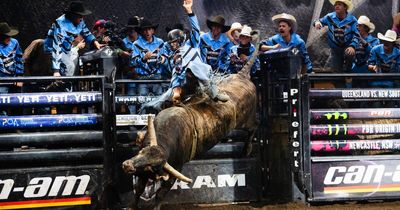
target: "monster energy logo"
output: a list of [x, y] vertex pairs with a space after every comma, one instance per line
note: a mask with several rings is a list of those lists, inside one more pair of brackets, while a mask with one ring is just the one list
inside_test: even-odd
[[349, 116], [348, 117], [348, 113], [344, 112], [340, 113], [342, 112], [336, 112], [332, 113], [327, 113], [323, 115], [325, 116], [327, 120], [338, 120], [340, 119], [347, 120]]
[[[328, 125], [328, 135], [331, 136], [333, 135], [333, 132], [335, 132], [334, 134], [335, 136], [339, 135], [341, 128], [339, 124], [337, 124], [333, 127], [332, 125]], [[347, 125], [344, 124], [342, 125], [343, 131], [342, 135], [347, 135], [348, 129], [347, 130]]]

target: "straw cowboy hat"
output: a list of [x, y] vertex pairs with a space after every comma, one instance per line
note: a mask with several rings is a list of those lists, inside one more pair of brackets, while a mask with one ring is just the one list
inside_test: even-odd
[[238, 22], [234, 22], [234, 24], [233, 22], [230, 28], [231, 31], [236, 30], [240, 30], [244, 27]]
[[387, 30], [385, 34], [386, 35], [384, 35], [380, 33], [378, 33], [377, 37], [381, 40], [389, 42], [395, 42], [397, 38], [397, 33], [395, 31], [391, 30]]
[[17, 35], [19, 32], [16, 28], [12, 27], [9, 26], [8, 23], [4, 22], [1, 22], [0, 25], [0, 35], [4, 35], [12, 37], [13, 36]]
[[230, 26], [226, 25], [225, 24], [225, 20], [223, 16], [219, 15], [216, 16], [210, 19], [206, 19], [208, 20], [206, 22], [208, 27], [211, 31], [211, 27], [215, 25], [223, 27], [222, 28], [222, 33], [224, 33], [230, 30]]
[[278, 14], [272, 17], [272, 21], [278, 26], [281, 21], [284, 21], [289, 22], [290, 26], [291, 27], [293, 32], [295, 32], [297, 28], [297, 22], [294, 16], [289, 14], [283, 13], [279, 14]]
[[363, 16], [360, 16], [358, 20], [358, 24], [361, 24], [367, 26], [369, 29], [369, 33], [371, 33], [375, 30], [375, 26], [370, 20], [367, 16], [361, 15]]
[[353, 7], [352, 0], [329, 0], [332, 5], [334, 5], [337, 3], [335, 2], [340, 2], [344, 3], [347, 7], [348, 12], [349, 11], [352, 11]]
[[246, 25], [244, 25], [240, 33], [241, 37], [242, 36], [252, 37], [251, 32], [252, 32], [252, 28]]
[[64, 12], [66, 13], [70, 13], [85, 16], [92, 14], [92, 12], [91, 11], [86, 9], [81, 1], [74, 1], [70, 3], [69, 8]]

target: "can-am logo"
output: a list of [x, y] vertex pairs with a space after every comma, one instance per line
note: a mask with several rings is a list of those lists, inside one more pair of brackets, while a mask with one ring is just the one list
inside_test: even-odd
[[61, 196], [80, 195], [84, 195], [88, 186], [90, 179], [90, 175], [82, 175], [77, 177], [75, 176], [58, 176], [53, 179], [52, 177], [36, 177], [30, 180], [28, 185], [25, 187], [18, 187], [14, 186], [15, 182], [13, 179], [0, 180], [0, 200], [4, 200], [8, 199], [11, 193], [16, 192], [22, 192], [24, 198], [33, 198], [52, 197]]
[[171, 190], [184, 189], [199, 189], [203, 187], [208, 188], [213, 188], [234, 187], [236, 186], [241, 187], [245, 187], [246, 185], [246, 179], [245, 174], [232, 174], [234, 175], [226, 174], [221, 174], [223, 175], [218, 175], [216, 179], [214, 179], [210, 176], [209, 175], [201, 176], [197, 176], [192, 186], [188, 186], [190, 185], [188, 183], [177, 180], [175, 182], [171, 189]]
[[355, 165], [347, 167], [345, 166], [340, 166], [330, 167], [327, 172], [324, 179], [324, 185], [338, 185], [345, 184], [343, 185], [365, 184], [382, 183], [383, 179], [386, 182], [400, 182], [400, 165], [397, 165], [394, 171], [389, 169], [390, 170], [385, 170], [385, 165]]

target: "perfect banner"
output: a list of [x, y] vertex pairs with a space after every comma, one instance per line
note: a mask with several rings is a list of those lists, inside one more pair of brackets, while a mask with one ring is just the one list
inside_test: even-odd
[[311, 89], [308, 95], [312, 98], [317, 98], [315, 97], [322, 98], [329, 98], [352, 99], [400, 99], [400, 89], [327, 89]]
[[102, 101], [102, 96], [101, 92], [45, 92], [43, 93], [20, 93], [4, 94], [0, 94], [0, 106], [9, 105], [7, 106], [30, 105], [45, 105], [68, 104], [88, 104], [97, 103]]
[[340, 152], [363, 151], [378, 151], [387, 150], [396, 151], [400, 151], [400, 139], [381, 139], [377, 140], [329, 140], [321, 141], [319, 140], [311, 141], [311, 152], [320, 152], [329, 153]]
[[400, 109], [390, 108], [384, 109], [380, 108], [378, 109], [318, 109], [310, 110], [311, 116], [311, 121], [322, 121], [331, 122], [347, 120], [362, 119], [400, 119]]
[[392, 134], [400, 134], [400, 124], [328, 124], [324, 125], [310, 125], [310, 134], [313, 139], [317, 138], [322, 136], [331, 137], [331, 138], [339, 136], [345, 136], [368, 135]]
[[10, 129], [31, 128], [59, 127], [85, 126], [90, 125], [96, 125], [99, 121], [101, 115], [93, 114], [68, 114], [66, 115], [38, 115], [16, 116], [4, 116], [0, 117], [0, 129]]

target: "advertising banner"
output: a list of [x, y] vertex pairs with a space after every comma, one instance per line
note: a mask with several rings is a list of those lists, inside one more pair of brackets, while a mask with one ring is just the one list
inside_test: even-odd
[[368, 160], [354, 157], [354, 160], [337, 161], [329, 160], [326, 157], [325, 161], [314, 161], [318, 158], [315, 158], [312, 164], [312, 192], [314, 200], [324, 200], [328, 201], [337, 200], [364, 199], [373, 199], [384, 198], [388, 199], [400, 196], [400, 159], [386, 159]]

